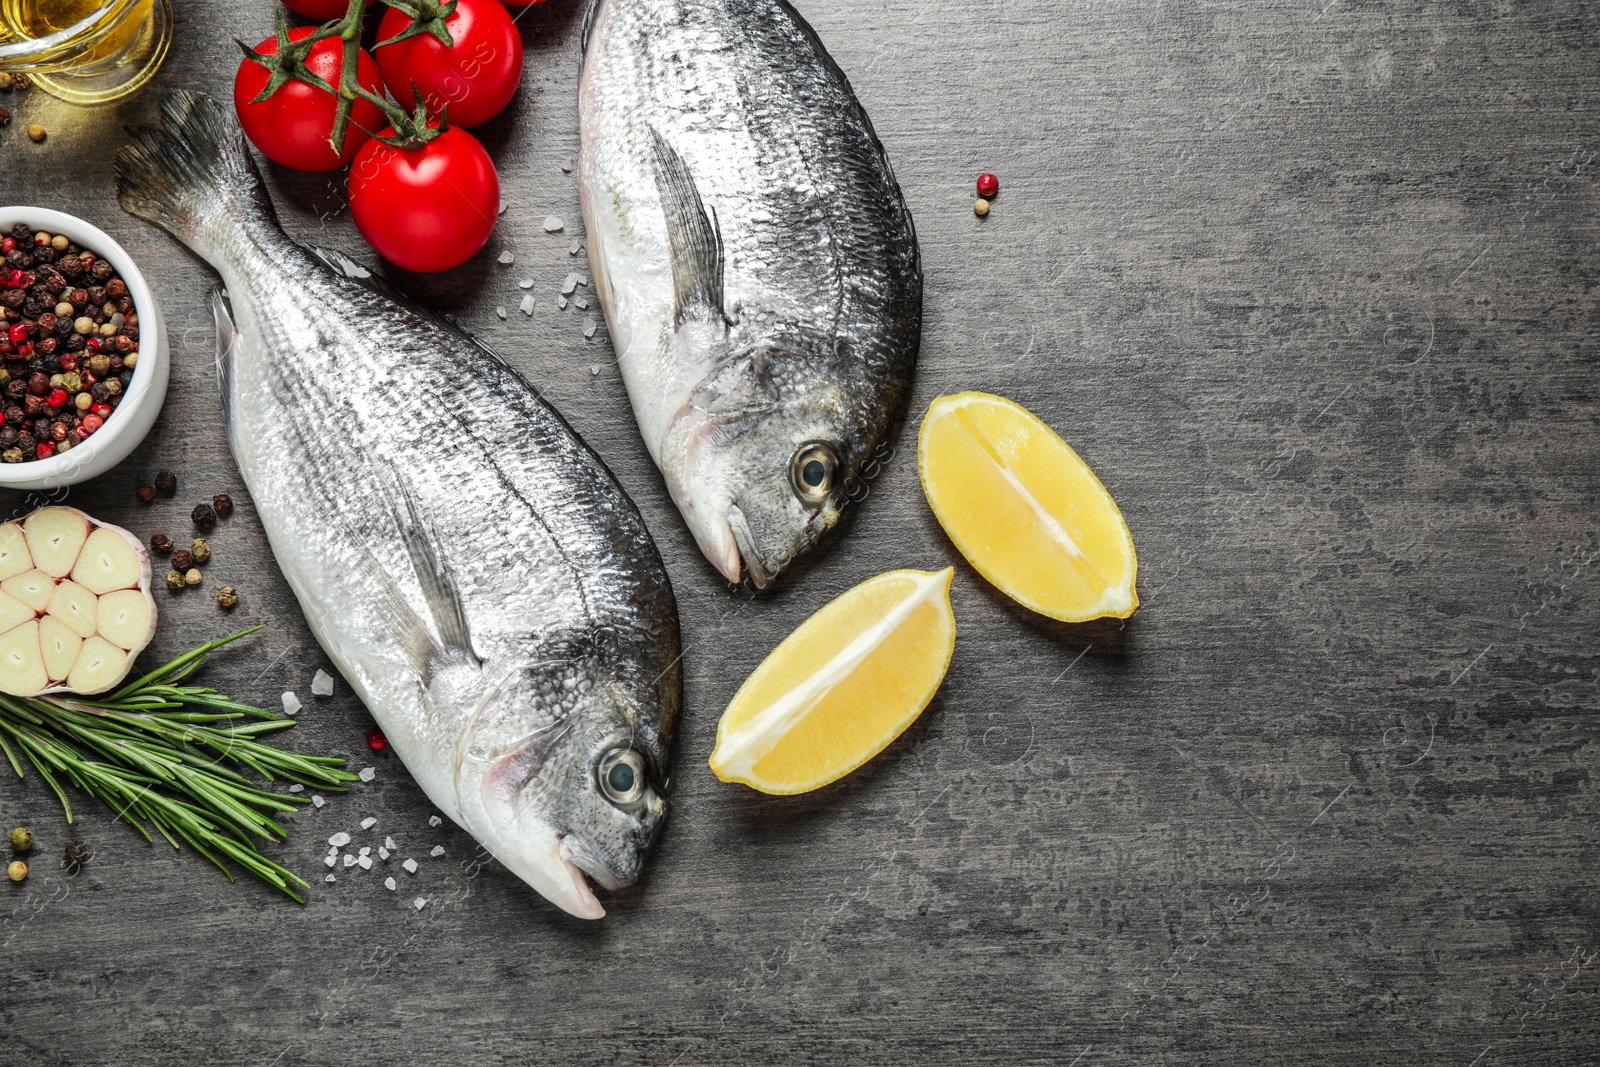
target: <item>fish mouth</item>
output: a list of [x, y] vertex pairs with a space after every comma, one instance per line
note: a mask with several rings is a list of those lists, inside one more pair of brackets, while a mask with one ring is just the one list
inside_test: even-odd
[[585, 850], [581, 844], [569, 835], [563, 835], [560, 842], [559, 855], [563, 862], [581, 871], [580, 880], [584, 874], [608, 891], [615, 891], [629, 884], [612, 872], [608, 867]]
[[[730, 505], [726, 520], [735, 544], [737, 554], [741, 559], [752, 584], [759, 589], [771, 587], [776, 575], [767, 568], [760, 554], [756, 549], [747, 521], [738, 505]], [[730, 579], [739, 582], [739, 576], [736, 572]]]

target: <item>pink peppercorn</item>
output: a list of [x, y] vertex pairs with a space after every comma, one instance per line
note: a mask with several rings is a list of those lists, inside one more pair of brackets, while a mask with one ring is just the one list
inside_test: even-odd
[[999, 179], [992, 173], [983, 173], [977, 180], [977, 189], [979, 196], [991, 200], [999, 194]]

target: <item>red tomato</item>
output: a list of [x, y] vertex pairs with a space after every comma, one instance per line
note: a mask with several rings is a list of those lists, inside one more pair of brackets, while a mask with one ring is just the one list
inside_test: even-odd
[[[284, 166], [301, 171], [329, 171], [348, 163], [369, 137], [368, 132], [387, 122], [384, 112], [369, 101], [357, 100], [352, 110], [351, 121], [340, 153], [335, 154], [330, 143], [336, 111], [336, 97], [303, 82], [290, 80], [268, 99], [258, 103], [250, 102], [267, 86], [270, 76], [266, 68], [247, 58], [241, 64], [234, 84], [234, 101], [241, 124], [250, 141], [268, 158]], [[316, 43], [306, 61], [309, 70], [337, 87], [342, 69], [342, 42], [333, 37]], [[358, 80], [363, 87], [382, 97], [384, 90], [377, 66], [365, 50], [358, 52]], [[269, 38], [255, 48], [264, 56], [277, 54], [277, 39]], [[290, 39], [298, 42], [315, 31], [311, 26], [291, 29]]]
[[502, 0], [508, 7], [523, 7], [546, 2], [546, 0]]
[[[351, 214], [359, 231], [378, 253], [399, 266], [418, 272], [436, 272], [456, 267], [477, 253], [487, 242], [497, 219], [500, 196], [499, 177], [487, 152], [471, 134], [453, 126], [420, 149], [402, 150], [373, 139], [361, 149], [351, 168], [348, 185]], [[393, 130], [384, 130], [381, 136], [393, 136]]]
[[348, 0], [282, 0], [283, 4], [291, 10], [301, 15], [324, 21], [343, 17], [348, 11]]
[[523, 73], [523, 45], [517, 28], [500, 0], [458, 0], [457, 10], [444, 22], [455, 44], [449, 49], [427, 32], [390, 46], [381, 44], [406, 30], [412, 19], [399, 9], [389, 9], [380, 24], [375, 52], [380, 69], [401, 105], [411, 110], [417, 107], [412, 85], [420, 89], [431, 116], [437, 117], [447, 105], [450, 124], [471, 127], [484, 123], [500, 112], [516, 93]]

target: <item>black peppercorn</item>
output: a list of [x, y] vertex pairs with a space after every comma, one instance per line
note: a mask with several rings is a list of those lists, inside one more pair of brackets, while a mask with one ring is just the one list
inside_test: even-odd
[[33, 231], [25, 222], [16, 222], [11, 229], [10, 234], [17, 242], [32, 241]]
[[20, 307], [26, 301], [26, 294], [24, 290], [18, 289], [9, 289], [0, 294], [0, 303], [9, 308], [15, 309]]
[[50, 390], [49, 377], [40, 370], [30, 374], [27, 384], [28, 392], [34, 395], [41, 396], [48, 394]]
[[154, 486], [146, 483], [141, 483], [136, 486], [136, 497], [142, 503], [149, 504], [155, 499], [155, 490]]
[[170, 471], [161, 471], [155, 479], [155, 487], [159, 495], [163, 497], [174, 497], [177, 487], [177, 479], [175, 473]]
[[95, 278], [100, 281], [104, 281], [110, 278], [114, 272], [113, 266], [107, 261], [102, 259], [97, 261], [92, 269], [92, 273]]
[[184, 572], [194, 567], [195, 561], [191, 549], [175, 549], [171, 555], [171, 566], [173, 570]]
[[212, 499], [212, 507], [219, 519], [226, 519], [231, 516], [234, 506], [230, 496], [226, 494], [217, 494]]
[[203, 531], [208, 531], [214, 528], [217, 522], [217, 513], [210, 504], [200, 504], [195, 507], [190, 516], [195, 526]]
[[17, 446], [19, 436], [18, 431], [10, 426], [0, 428], [0, 450], [9, 449]]
[[89, 850], [82, 842], [74, 840], [68, 843], [64, 850], [63, 857], [63, 866], [74, 874], [89, 859]]
[[28, 395], [27, 382], [20, 378], [13, 378], [6, 386], [6, 394], [13, 399], [19, 400]]
[[165, 555], [173, 551], [174, 542], [171, 538], [163, 534], [157, 534], [152, 536], [150, 541], [152, 549], [157, 553], [161, 555]]

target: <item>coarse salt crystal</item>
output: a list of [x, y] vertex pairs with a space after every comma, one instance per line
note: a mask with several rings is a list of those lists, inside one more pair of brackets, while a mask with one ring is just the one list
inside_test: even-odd
[[601, 368], [598, 364], [590, 366], [591, 375], [596, 376], [600, 375]]
[[369, 829], [376, 824], [377, 820], [376, 817], [369, 816], [363, 819], [360, 824], [361, 829], [365, 830]]
[[413, 858], [408, 858], [402, 863], [402, 867], [410, 874], [415, 874], [418, 869], [418, 864]]
[[514, 255], [511, 251], [507, 250], [501, 253], [498, 258], [498, 262], [503, 265], [511, 265], [514, 261]]
[[519, 310], [524, 314], [531, 317], [534, 311], [536, 305], [535, 298], [530, 294], [526, 294], [522, 299], [519, 305]]
[[331, 873], [325, 876], [325, 882], [332, 883], [337, 881], [335, 875]]
[[584, 322], [584, 335], [585, 339], [592, 339], [598, 329], [598, 323], [591, 317], [587, 317]]
[[576, 163], [570, 158], [562, 164], [560, 168], [563, 173], [571, 173], [573, 170]]
[[581, 310], [587, 310], [589, 306], [587, 298], [582, 297], [578, 297], [573, 300], [575, 306]]
[[327, 867], [332, 868], [336, 866], [338, 859], [336, 854], [330, 854], [324, 857], [324, 862]]
[[395, 879], [391, 876], [386, 878], [384, 882], [385, 888], [390, 891], [397, 891], [397, 884]]
[[349, 843], [351, 839], [349, 834], [341, 831], [334, 834], [328, 838], [329, 845], [336, 848], [341, 848]]
[[561, 231], [564, 227], [564, 222], [560, 217], [554, 216], [547, 216], [544, 221], [544, 228], [546, 232], [553, 233]]
[[371, 868], [373, 863], [372, 859], [366, 855], [360, 855], [356, 861], [363, 870], [367, 870]]
[[569, 273], [564, 280], [561, 290], [562, 295], [569, 295], [573, 293], [578, 284], [578, 275], [574, 273]]
[[558, 308], [565, 310], [568, 306], [568, 300], [564, 297], [558, 297], [557, 302]]
[[569, 249], [569, 255], [574, 256], [578, 255], [582, 249], [582, 242], [574, 242]]
[[292, 793], [302, 793], [304, 790], [304, 785], [297, 783], [289, 785], [289, 791]]
[[579, 275], [578, 281], [580, 285], [587, 287], [591, 284], [588, 275]]
[[509, 206], [503, 198], [499, 203], [497, 214], [504, 214]]
[[335, 856], [339, 853], [339, 847], [330, 845], [330, 847], [328, 851], [328, 855]]
[[347, 853], [343, 857], [343, 866], [348, 868], [354, 865], [357, 861], [356, 856]]
[[375, 767], [366, 767], [358, 772], [358, 778], [363, 782], [369, 782], [373, 781], [376, 775]]
[[496, 314], [499, 319], [506, 320], [508, 315], [507, 309], [503, 306], [496, 306]]
[[312, 694], [318, 696], [331, 696], [334, 690], [334, 678], [325, 671], [320, 668], [314, 676], [310, 686]]
[[386, 837], [383, 843], [383, 847], [391, 851], [395, 850], [397, 847], [391, 835]]
[[362, 846], [358, 851], [358, 856], [369, 856], [372, 850], [370, 846]]
[[290, 716], [294, 716], [301, 710], [303, 705], [297, 696], [293, 691], [285, 691], [281, 697], [282, 707], [285, 714]]
[[520, 289], [531, 289], [535, 283], [535, 279], [531, 278], [521, 279], [518, 284]]
[[380, 846], [378, 850], [379, 858], [386, 861], [389, 860], [390, 852], [387, 848]]
[[431, 827], [439, 827], [442, 823], [442, 818], [437, 815], [431, 815], [428, 820], [428, 825]]
[[311, 799], [312, 803], [315, 808], [322, 808], [325, 804], [324, 798], [319, 795], [313, 794]]
[[430, 851], [430, 856], [435, 857], [443, 856], [445, 853], [445, 848], [441, 845], [435, 845]]
[[414, 909], [420, 912], [425, 908], [428, 902], [426, 898], [418, 897], [413, 902]]

